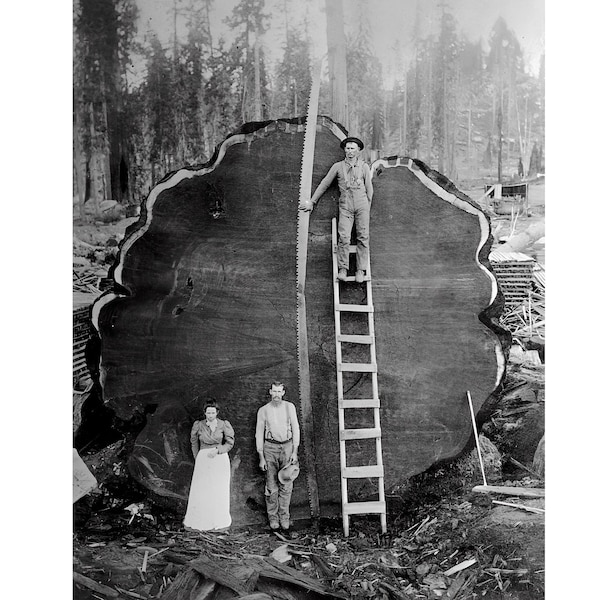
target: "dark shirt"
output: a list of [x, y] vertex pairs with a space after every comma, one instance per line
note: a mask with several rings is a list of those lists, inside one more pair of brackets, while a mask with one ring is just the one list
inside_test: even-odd
[[217, 448], [218, 453], [221, 454], [230, 451], [234, 444], [234, 431], [229, 421], [216, 418], [217, 425], [214, 433], [208, 425], [206, 420], [199, 421], [195, 421], [192, 428], [190, 436], [191, 445], [194, 459], [200, 449], [211, 448]]

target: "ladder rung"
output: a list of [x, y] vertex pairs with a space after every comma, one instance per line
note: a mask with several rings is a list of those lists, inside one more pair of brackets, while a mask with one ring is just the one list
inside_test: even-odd
[[338, 370], [344, 372], [377, 372], [377, 363], [338, 363]]
[[337, 341], [342, 342], [361, 344], [374, 344], [374, 336], [370, 335], [360, 335], [342, 334], [337, 335]]
[[[356, 281], [356, 276], [354, 275], [348, 275], [346, 281], [347, 282], [351, 282]], [[366, 275], [365, 275], [363, 279], [363, 281], [371, 281], [371, 277]]]
[[386, 510], [385, 501], [368, 501], [366, 502], [356, 502], [344, 504], [342, 505], [343, 514], [351, 515], [352, 514], [370, 514], [374, 513], [381, 514], [385, 514]]
[[340, 439], [343, 441], [363, 439], [381, 438], [381, 428], [362, 428], [360, 429], [346, 429], [340, 431]]
[[374, 312], [373, 310], [373, 306], [369, 305], [349, 304], [342, 304], [340, 303], [335, 305], [335, 310], [347, 312], [366, 312], [370, 313]]
[[338, 401], [338, 407], [344, 409], [374, 408], [380, 408], [380, 402], [379, 397], [375, 399], [342, 399]]
[[351, 467], [347, 467], [342, 469], [342, 477], [349, 478], [379, 478], [383, 477], [383, 465], [367, 465], [365, 466]]

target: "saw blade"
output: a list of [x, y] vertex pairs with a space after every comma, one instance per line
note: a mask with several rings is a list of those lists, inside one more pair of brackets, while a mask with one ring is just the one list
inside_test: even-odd
[[[297, 315], [297, 346], [300, 408], [303, 434], [303, 442], [305, 461], [305, 471], [307, 479], [310, 510], [312, 517], [319, 517], [320, 509], [316, 470], [316, 459], [314, 449], [314, 434], [312, 405], [310, 395], [310, 379], [308, 337], [307, 332], [305, 288], [309, 221], [311, 212], [298, 210], [296, 253]], [[316, 135], [319, 91], [322, 63], [322, 59], [316, 61], [313, 66], [311, 88], [305, 127], [300, 180], [299, 204], [308, 201], [311, 195], [312, 179]]]

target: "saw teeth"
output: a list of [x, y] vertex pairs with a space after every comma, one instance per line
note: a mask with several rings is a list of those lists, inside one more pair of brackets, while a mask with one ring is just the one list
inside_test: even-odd
[[[304, 293], [305, 287], [308, 234], [308, 224], [311, 213], [299, 210], [300, 203], [306, 194], [310, 198], [311, 189], [318, 105], [318, 100], [322, 60], [314, 64], [304, 135], [300, 176], [299, 199], [297, 210], [296, 265], [296, 312], [297, 356], [299, 392], [299, 408], [301, 415], [301, 423], [303, 430], [305, 457], [308, 444], [312, 449], [312, 423], [309, 424], [311, 430], [307, 436], [302, 408], [303, 400], [311, 401], [302, 397], [303, 383], [304, 379], [300, 366], [303, 358], [300, 348], [300, 336], [303, 331], [303, 338], [307, 339], [305, 302], [302, 312], [300, 304], [300, 294]], [[306, 469], [308, 481], [307, 489], [311, 516], [319, 513], [318, 496], [315, 498], [311, 490], [313, 483], [315, 487], [315, 495], [317, 494], [316, 481], [316, 473], [313, 473], [313, 466], [308, 460]], [[303, 224], [306, 224], [306, 231], [303, 231]], [[303, 375], [310, 378], [310, 373]]]

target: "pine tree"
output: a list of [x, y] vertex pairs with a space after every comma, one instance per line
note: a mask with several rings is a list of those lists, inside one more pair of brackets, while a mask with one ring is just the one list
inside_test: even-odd
[[274, 90], [274, 102], [272, 107], [273, 117], [291, 117], [305, 115], [307, 111], [311, 85], [311, 74], [309, 44], [308, 40], [296, 29], [289, 29], [287, 33], [283, 57], [276, 67], [276, 72]]
[[129, 195], [128, 165], [129, 161], [127, 141], [128, 137], [126, 97], [127, 91], [126, 68], [133, 42], [137, 9], [133, 0], [79, 0], [75, 5], [74, 24], [74, 151], [76, 180], [80, 202], [80, 216], [85, 217], [84, 205], [89, 199], [92, 203], [92, 213], [98, 215], [101, 201], [114, 199], [120, 201], [127, 200]]
[[374, 53], [372, 43], [372, 36], [367, 9], [366, 5], [361, 5], [361, 12], [359, 16], [357, 30], [350, 32], [350, 39], [347, 50], [348, 96], [349, 129], [352, 133], [361, 137], [372, 150], [382, 150], [384, 142], [383, 82], [381, 63]]
[[269, 16], [264, 12], [265, 0], [242, 0], [233, 8], [231, 16], [225, 20], [231, 29], [240, 31], [233, 44], [239, 51], [242, 67], [242, 87], [241, 118], [243, 122], [252, 120], [259, 121], [266, 117], [264, 109], [267, 103], [266, 79], [264, 61], [264, 53], [262, 47], [262, 39], [269, 21]]

